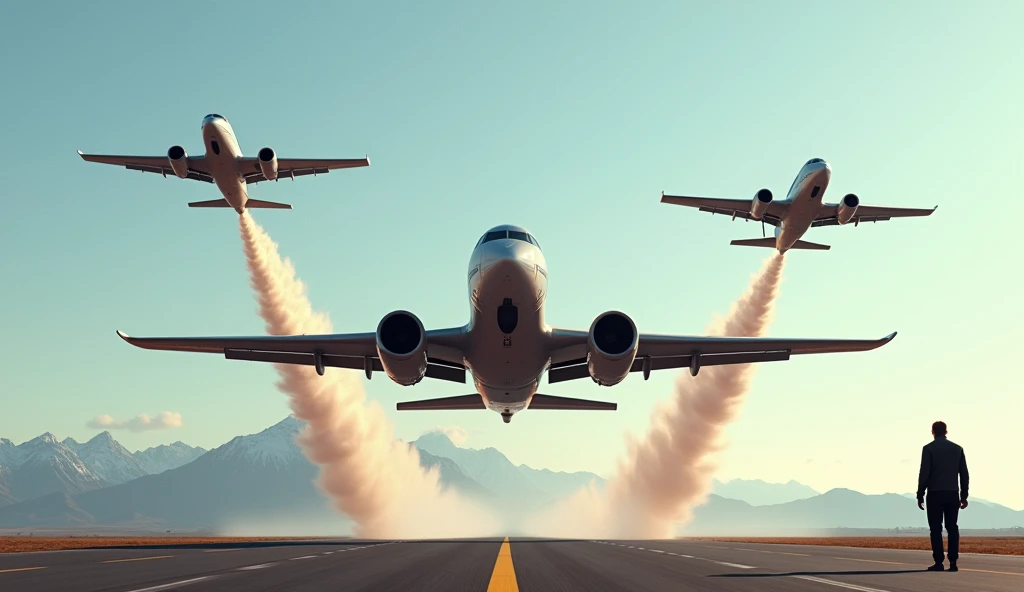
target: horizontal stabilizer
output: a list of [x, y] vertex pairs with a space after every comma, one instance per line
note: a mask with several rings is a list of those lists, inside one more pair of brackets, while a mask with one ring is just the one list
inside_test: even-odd
[[[774, 236], [760, 239], [740, 239], [731, 241], [730, 245], [775, 248], [777, 247], [777, 240]], [[829, 250], [831, 246], [802, 240], [797, 240], [789, 250]]]
[[790, 249], [813, 250], [829, 250], [831, 246], [802, 240], [798, 240]]
[[222, 198], [218, 199], [206, 201], [194, 202], [188, 203], [188, 207], [199, 208], [231, 208], [230, 204], [225, 199]]
[[617, 404], [608, 402], [580, 399], [546, 395], [538, 393], [534, 395], [527, 409], [565, 410], [608, 410], [613, 411], [617, 409]]
[[768, 238], [756, 239], [738, 239], [730, 242], [731, 245], [742, 246], [776, 248], [777, 242], [775, 237], [766, 237]]
[[465, 395], [417, 401], [397, 402], [397, 410], [482, 410], [486, 409], [480, 394]]
[[288, 204], [252, 199], [248, 199], [246, 202], [245, 207], [255, 209], [259, 208], [262, 209], [292, 209], [292, 205]]

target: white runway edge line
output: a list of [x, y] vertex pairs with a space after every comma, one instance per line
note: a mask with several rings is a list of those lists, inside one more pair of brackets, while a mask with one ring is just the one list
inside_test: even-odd
[[270, 563], [260, 564], [238, 568], [236, 571], [242, 571], [255, 570], [267, 568], [271, 567], [277, 564], [275, 561]]
[[798, 575], [793, 577], [805, 580], [843, 588], [860, 592], [888, 592], [888, 591], [880, 589], [861, 586], [838, 581], [810, 576]]
[[217, 576], [204, 576], [186, 580], [150, 587], [128, 591], [131, 592], [156, 592], [171, 589], [182, 586], [185, 586], [203, 581], [209, 581]]

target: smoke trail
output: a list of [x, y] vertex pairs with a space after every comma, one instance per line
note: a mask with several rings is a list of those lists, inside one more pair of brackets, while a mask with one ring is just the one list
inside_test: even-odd
[[[449, 490], [442, 490], [437, 469], [426, 471], [420, 467], [418, 452], [412, 447], [395, 439], [392, 428], [379, 405], [367, 401], [355, 371], [328, 369], [322, 378], [310, 367], [275, 363], [280, 379], [276, 386], [290, 397], [290, 405], [296, 416], [309, 424], [298, 438], [306, 456], [320, 468], [318, 486], [329, 495], [335, 507], [357, 523], [357, 536], [385, 538], [406, 537], [467, 536], [494, 533], [498, 527], [493, 518]], [[331, 333], [331, 324], [325, 316], [313, 311], [303, 283], [297, 279], [290, 261], [279, 256], [276, 243], [245, 212], [240, 218], [240, 229], [252, 286], [257, 294], [260, 315], [265, 320], [267, 332], [274, 335]]]
[[[671, 536], [675, 522], [689, 520], [692, 509], [702, 503], [708, 494], [715, 466], [710, 456], [720, 448], [720, 440], [725, 428], [735, 416], [748, 390], [755, 365], [745, 364], [703, 368], [696, 379], [683, 372], [676, 381], [675, 395], [652, 413], [650, 429], [641, 441], [629, 440], [627, 457], [620, 462], [602, 493], [592, 487], [579, 492], [553, 513], [538, 520], [534, 532], [563, 536], [634, 538], [659, 538]], [[709, 329], [710, 334], [740, 337], [762, 335], [770, 323], [781, 280], [783, 256], [773, 254], [755, 276], [746, 293], [734, 304], [726, 318], [714, 321]]]

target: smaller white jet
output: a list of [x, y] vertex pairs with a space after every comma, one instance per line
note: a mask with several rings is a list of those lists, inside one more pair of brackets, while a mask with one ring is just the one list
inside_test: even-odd
[[247, 185], [265, 181], [309, 175], [325, 174], [332, 170], [370, 166], [369, 158], [355, 159], [279, 159], [273, 149], [266, 147], [259, 150], [257, 157], [243, 157], [232, 128], [226, 118], [218, 114], [209, 114], [203, 120], [201, 129], [206, 152], [203, 156], [189, 156], [181, 146], [171, 146], [166, 156], [136, 156], [79, 154], [85, 161], [123, 166], [127, 169], [168, 175], [216, 184], [224, 199], [188, 203], [188, 207], [214, 208], [231, 207], [241, 214], [247, 208], [291, 209], [289, 204], [250, 199], [247, 193]]
[[822, 200], [831, 177], [831, 166], [821, 158], [812, 158], [801, 168], [784, 200], [774, 201], [770, 189], [759, 189], [752, 200], [681, 196], [662, 194], [661, 202], [696, 208], [701, 211], [729, 215], [734, 218], [758, 221], [775, 227], [775, 236], [770, 238], [733, 240], [732, 245], [776, 248], [781, 254], [790, 249], [828, 250], [831, 246], [800, 240], [810, 227], [841, 225], [852, 223], [887, 221], [892, 218], [928, 216], [938, 208], [924, 209], [861, 205], [858, 196], [852, 193], [846, 194], [838, 204], [825, 204]]

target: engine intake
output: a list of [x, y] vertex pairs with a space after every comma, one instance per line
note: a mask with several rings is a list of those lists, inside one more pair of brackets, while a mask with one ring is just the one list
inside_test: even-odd
[[752, 201], [750, 212], [751, 215], [754, 219], [759, 220], [763, 217], [773, 200], [773, 196], [771, 191], [767, 189], [760, 189], [755, 195]]
[[852, 193], [844, 196], [837, 210], [837, 222], [841, 225], [848, 223], [854, 216], [859, 205], [859, 197]]
[[188, 177], [189, 172], [187, 162], [188, 156], [183, 147], [174, 144], [168, 151], [167, 155], [171, 168], [177, 177], [184, 179]]
[[635, 325], [631, 318], [621, 312], [613, 311], [600, 315], [593, 323], [589, 331], [587, 361], [589, 374], [596, 384], [604, 386], [612, 386], [624, 380], [631, 370], [638, 349], [638, 333]]
[[405, 386], [415, 385], [424, 377], [427, 366], [426, 341], [424, 328], [418, 317], [406, 311], [395, 311], [385, 316], [380, 322], [376, 331], [376, 340], [377, 350], [384, 370], [388, 377], [396, 383]]
[[276, 180], [278, 176], [278, 164], [274, 150], [268, 147], [263, 147], [258, 153], [259, 166], [264, 177], [269, 180]]

